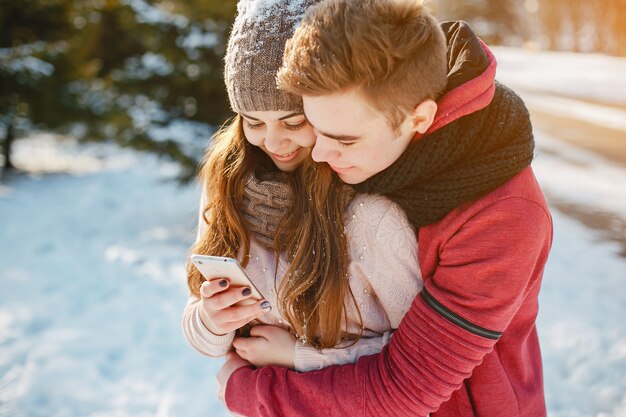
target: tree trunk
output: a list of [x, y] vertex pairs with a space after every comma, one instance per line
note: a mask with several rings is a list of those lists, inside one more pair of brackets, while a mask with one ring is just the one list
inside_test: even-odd
[[11, 149], [15, 138], [13, 124], [10, 120], [7, 127], [6, 134], [3, 147], [4, 165], [3, 169], [8, 170], [15, 169], [11, 159]]

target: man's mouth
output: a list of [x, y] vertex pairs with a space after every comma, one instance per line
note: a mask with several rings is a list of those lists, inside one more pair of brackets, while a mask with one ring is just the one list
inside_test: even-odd
[[348, 171], [352, 167], [344, 167], [346, 168], [338, 167], [334, 166], [329, 164], [330, 168], [334, 171], [338, 173], [344, 173]]

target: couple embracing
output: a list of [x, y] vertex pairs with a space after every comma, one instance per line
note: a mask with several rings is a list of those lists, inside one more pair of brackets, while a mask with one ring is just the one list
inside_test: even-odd
[[200, 174], [203, 191], [195, 253], [237, 258], [265, 298], [240, 304], [253, 296], [250, 287], [233, 284], [228, 276], [206, 280], [191, 262], [188, 268], [189, 299], [183, 317], [183, 330], [189, 343], [206, 356], [227, 356], [218, 378], [219, 394], [232, 414], [248, 416], [397, 416], [468, 417], [546, 416], [541, 360], [535, 323], [541, 279], [552, 241], [552, 224], [547, 205], [530, 166], [534, 145], [529, 114], [519, 96], [495, 80], [496, 60], [488, 48], [464, 22], [437, 23], [419, 0], [240, 0], [225, 59], [225, 80], [235, 117], [214, 135]]

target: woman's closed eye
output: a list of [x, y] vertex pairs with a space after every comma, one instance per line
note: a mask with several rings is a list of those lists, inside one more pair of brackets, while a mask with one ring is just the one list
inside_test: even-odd
[[246, 126], [251, 129], [259, 129], [263, 127], [264, 125], [264, 123], [251, 123], [250, 121], [246, 120]]
[[355, 144], [357, 142], [351, 142], [339, 141], [337, 142], [341, 145], [339, 146], [346, 147], [351, 146]]
[[307, 125], [308, 121], [307, 123], [306, 119], [301, 122], [296, 124], [289, 123], [285, 123], [286, 128], [290, 130], [299, 130], [303, 128]]

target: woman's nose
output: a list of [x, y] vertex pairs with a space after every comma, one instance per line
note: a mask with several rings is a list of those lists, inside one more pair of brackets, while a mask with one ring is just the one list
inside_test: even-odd
[[269, 151], [273, 153], [278, 153], [282, 151], [286, 150], [286, 146], [289, 141], [280, 130], [276, 129], [267, 129], [264, 144], [265, 148]]

